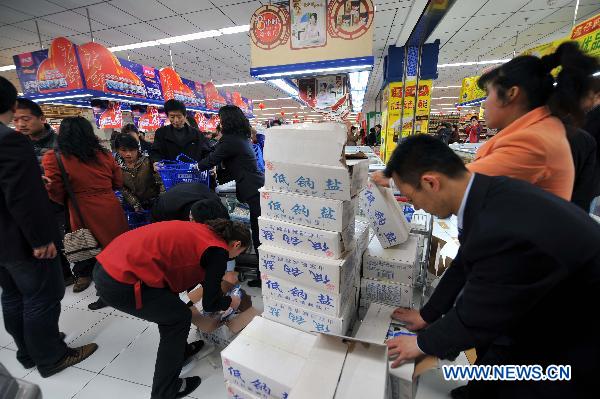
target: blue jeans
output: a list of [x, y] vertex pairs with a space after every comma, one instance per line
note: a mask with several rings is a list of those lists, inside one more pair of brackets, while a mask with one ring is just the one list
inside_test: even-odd
[[7, 331], [13, 338], [18, 349], [17, 358], [24, 367], [29, 368], [37, 365], [42, 370], [50, 368], [62, 359], [67, 354], [67, 345], [60, 339], [58, 323], [61, 309], [60, 302], [64, 296], [65, 290], [61, 267], [57, 258], [49, 260], [40, 260], [32, 258], [27, 260], [17, 261], [0, 261], [0, 285], [2, 289], [1, 300], [5, 327]]

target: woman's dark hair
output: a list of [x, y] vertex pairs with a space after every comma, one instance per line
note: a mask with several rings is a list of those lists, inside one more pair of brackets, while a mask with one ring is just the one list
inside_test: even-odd
[[137, 140], [129, 133], [120, 133], [115, 139], [115, 149], [135, 150], [139, 149], [139, 144]]
[[373, 127], [371, 128], [370, 129], [370, 133], [376, 133], [375, 128]]
[[38, 118], [40, 118], [44, 116], [44, 114], [42, 108], [35, 102], [29, 99], [25, 98], [18, 98], [17, 101], [17, 109], [25, 110], [23, 109], [25, 109], [30, 111], [32, 115]]
[[134, 124], [130, 123], [128, 124], [127, 124], [121, 129], [121, 133], [127, 134], [134, 133], [139, 133], [138, 129]]
[[100, 143], [98, 138], [95, 134], [91, 123], [83, 117], [78, 116], [76, 117], [70, 117], [66, 118], [61, 122], [57, 141], [59, 149], [64, 155], [73, 156], [85, 163], [97, 161], [98, 152], [109, 152]]
[[247, 138], [251, 138], [251, 127], [247, 118], [239, 107], [232, 105], [227, 105], [219, 108], [219, 117], [223, 135], [238, 135]]
[[214, 219], [203, 222], [207, 225], [221, 238], [228, 243], [232, 241], [240, 241], [243, 248], [249, 248], [251, 241], [251, 235], [250, 231], [246, 225], [240, 222], [223, 219]]
[[478, 122], [478, 117], [476, 116], [472, 116], [470, 119], [470, 121], [477, 120]]
[[[496, 87], [500, 100], [504, 100], [508, 89], [514, 86], [520, 87], [524, 92], [527, 98], [529, 110], [545, 105], [549, 106], [553, 114], [561, 118], [569, 118], [575, 123], [579, 123], [583, 118], [583, 111], [580, 105], [582, 100], [591, 90], [593, 77], [591, 75], [599, 70], [598, 60], [583, 53], [575, 42], [567, 42], [560, 45], [554, 53], [540, 58], [528, 55], [517, 57], [506, 63], [486, 73], [479, 78], [478, 85], [481, 89], [485, 89], [490, 84]], [[560, 65], [561, 69], [555, 81], [550, 72]]]

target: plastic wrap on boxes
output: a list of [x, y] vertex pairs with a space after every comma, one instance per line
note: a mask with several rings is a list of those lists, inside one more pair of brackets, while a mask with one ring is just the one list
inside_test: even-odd
[[385, 249], [402, 243], [408, 238], [409, 230], [409, 226], [400, 207], [392, 194], [390, 189], [377, 186], [370, 181], [366, 188], [359, 195], [361, 206], [371, 222], [372, 227], [381, 244]]
[[346, 251], [350, 250], [353, 243], [354, 235], [354, 224], [349, 225], [343, 232], [335, 232], [313, 228], [267, 218], [261, 216], [259, 219], [260, 237], [263, 244], [269, 245], [331, 259], [339, 259], [343, 257]]
[[357, 198], [356, 197], [349, 201], [334, 200], [291, 193], [263, 189], [261, 190], [261, 215], [268, 218], [320, 229], [332, 231], [341, 232], [345, 230], [349, 224], [354, 223], [356, 211]]
[[363, 256], [363, 277], [374, 279], [384, 279], [412, 286], [416, 284], [419, 273], [420, 259], [420, 247], [422, 235], [410, 234], [406, 242], [387, 249], [382, 247], [379, 241], [375, 238], [371, 241], [367, 250]]

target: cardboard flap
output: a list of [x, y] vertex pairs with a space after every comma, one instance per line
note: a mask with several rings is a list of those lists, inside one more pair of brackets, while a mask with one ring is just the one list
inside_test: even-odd
[[320, 124], [303, 124], [285, 125], [271, 128], [266, 131], [266, 136], [264, 152], [264, 159], [269, 161], [304, 164], [313, 164], [335, 166], [345, 166], [344, 155], [344, 148], [347, 130], [344, 124], [337, 123], [324, 123]]
[[415, 379], [421, 375], [425, 372], [429, 370], [434, 369], [439, 367], [439, 359], [435, 357], [428, 355], [419, 358], [415, 360], [414, 366], [414, 370], [413, 379]]
[[355, 341], [350, 343], [348, 352], [334, 399], [361, 399], [365, 398], [374, 399], [385, 399], [387, 395], [388, 368], [387, 364], [388, 358], [388, 353], [387, 346], [373, 343], [369, 343], [362, 341]]
[[262, 313], [254, 307], [250, 307], [250, 308], [240, 313], [235, 317], [225, 323], [231, 332], [235, 334], [239, 333], [243, 329], [254, 319], [254, 317], [258, 316]]

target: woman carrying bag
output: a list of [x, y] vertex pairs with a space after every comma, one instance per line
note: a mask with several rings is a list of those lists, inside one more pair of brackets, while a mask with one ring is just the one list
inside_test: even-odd
[[[76, 232], [84, 228], [89, 230], [101, 249], [109, 244], [114, 238], [128, 230], [128, 225], [123, 210], [113, 191], [121, 188], [123, 184], [122, 171], [110, 153], [101, 146], [89, 121], [82, 117], [70, 117], [63, 120], [60, 127], [58, 138], [58, 154], [53, 150], [46, 152], [42, 160], [49, 195], [52, 200], [61, 204], [68, 204], [71, 231]], [[72, 292], [82, 292], [91, 284], [91, 274], [95, 261], [91, 252], [85, 256], [81, 255], [75, 265], [73, 270], [76, 280]], [[67, 178], [72, 194], [68, 193], [68, 188], [65, 184]], [[59, 159], [64, 169], [65, 179], [62, 175]], [[77, 242], [66, 239], [65, 244]], [[78, 249], [86, 249], [83, 245]]]

